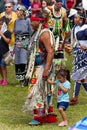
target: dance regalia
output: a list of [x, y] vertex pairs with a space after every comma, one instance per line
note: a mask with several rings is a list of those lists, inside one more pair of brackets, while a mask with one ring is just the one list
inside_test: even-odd
[[85, 25], [87, 24], [83, 25], [77, 33], [76, 32], [77, 39], [79, 43], [79, 45], [75, 47], [74, 48], [74, 54], [75, 58], [73, 64], [74, 62], [73, 74], [72, 75], [72, 79], [76, 81], [81, 80], [87, 78], [87, 50], [82, 50], [81, 51], [80, 46], [84, 46], [87, 47], [87, 25]]
[[[48, 84], [46, 81], [42, 80], [42, 76], [43, 74], [44, 68], [46, 61], [47, 53], [45, 48], [42, 42], [41, 41], [40, 36], [45, 32], [49, 32], [50, 36], [50, 42], [52, 46], [53, 40], [53, 35], [51, 31], [47, 29], [43, 29], [40, 34], [39, 34], [37, 38], [36, 44], [37, 48], [36, 46], [35, 60], [34, 64], [33, 73], [31, 74], [31, 78], [29, 75], [30, 80], [30, 84], [28, 90], [28, 94], [25, 104], [23, 108], [23, 111], [26, 112], [32, 113], [33, 111], [35, 121], [36, 120], [40, 120], [38, 121], [42, 122], [44, 121], [40, 119], [46, 114], [48, 114], [50, 102], [48, 101], [50, 101], [48, 97], [48, 88], [49, 90], [48, 86], [47, 88]], [[32, 48], [33, 50], [33, 46], [35, 49], [34, 43], [35, 42], [33, 42], [36, 35], [36, 33], [34, 33], [30, 40], [29, 54], [30, 53], [31, 53]], [[29, 62], [29, 63], [33, 64], [30, 62]], [[29, 74], [31, 73], [30, 71]], [[30, 60], [32, 60], [31, 58]], [[27, 75], [28, 77], [28, 74]], [[31, 123], [30, 124], [31, 126]]]
[[17, 19], [15, 22], [14, 26], [15, 40], [14, 53], [15, 51], [15, 61], [14, 59], [15, 65], [16, 75], [16, 79], [20, 81], [25, 79], [27, 64], [27, 50], [29, 43], [29, 39], [32, 32], [32, 29], [30, 23], [30, 19], [28, 18], [19, 18], [21, 19]]
[[58, 17], [55, 12], [54, 5], [52, 7], [52, 15], [50, 20], [49, 21], [49, 27], [52, 31], [54, 35], [55, 39], [55, 50], [54, 59], [64, 58], [64, 54], [62, 46], [61, 48], [58, 46], [61, 46], [59, 42], [60, 41], [62, 41], [62, 34], [63, 24], [63, 20], [65, 13], [66, 12], [64, 8], [62, 7], [59, 12], [59, 13]]

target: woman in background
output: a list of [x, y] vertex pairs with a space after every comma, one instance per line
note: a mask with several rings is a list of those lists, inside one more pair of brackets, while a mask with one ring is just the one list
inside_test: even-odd
[[4, 20], [8, 21], [7, 20], [5, 17], [1, 17], [3, 18], [0, 18], [0, 72], [2, 79], [0, 80], [0, 84], [3, 86], [7, 86], [8, 85], [7, 76], [7, 72], [6, 65], [3, 59], [3, 55], [9, 51], [9, 43], [11, 39], [11, 32], [7, 30], [7, 27], [5, 22], [4, 21]]
[[25, 6], [21, 5], [19, 6], [18, 6], [17, 10], [17, 14], [18, 18], [15, 22], [14, 26], [15, 40], [15, 50], [14, 48], [15, 54], [15, 65], [16, 75], [16, 79], [20, 81], [20, 85], [23, 87], [24, 86], [25, 78], [27, 63], [27, 50], [30, 36], [32, 32], [32, 28], [31, 27], [29, 18], [25, 18], [25, 13], [26, 9]]
[[15, 39], [13, 31], [14, 27], [14, 22], [17, 18], [17, 16], [16, 12], [13, 11], [13, 7], [12, 3], [9, 2], [5, 4], [5, 12], [1, 13], [0, 16], [1, 17], [6, 16], [6, 19], [7, 17], [10, 21], [7, 27], [7, 28], [12, 34], [11, 35], [11, 39], [9, 45], [9, 50], [13, 55], [13, 51]]

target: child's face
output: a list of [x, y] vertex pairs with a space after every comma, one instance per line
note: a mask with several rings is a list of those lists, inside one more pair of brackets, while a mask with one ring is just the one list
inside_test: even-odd
[[79, 23], [80, 25], [80, 20], [81, 20], [79, 15], [78, 15], [74, 17], [74, 24], [78, 25]]
[[60, 75], [57, 76], [57, 77], [60, 82], [63, 83], [65, 81], [65, 77], [64, 77]]

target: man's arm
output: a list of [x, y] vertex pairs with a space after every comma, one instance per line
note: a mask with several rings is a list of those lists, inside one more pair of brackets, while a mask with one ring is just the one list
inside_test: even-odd
[[46, 49], [47, 53], [46, 63], [43, 74], [43, 79], [46, 80], [47, 80], [49, 73], [52, 62], [54, 55], [54, 42], [53, 45], [51, 45], [50, 40], [50, 36], [49, 32], [44, 32], [41, 36], [42, 43], [43, 43]]

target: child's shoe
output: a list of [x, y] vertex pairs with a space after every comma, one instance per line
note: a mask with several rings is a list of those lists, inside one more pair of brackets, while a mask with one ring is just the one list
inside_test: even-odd
[[0, 84], [2, 84], [3, 80], [0, 80]]
[[3, 86], [7, 86], [8, 84], [8, 82], [6, 81], [4, 81], [0, 84]]
[[63, 121], [57, 126], [63, 127], [64, 126], [68, 126], [68, 125], [67, 121]]

